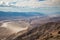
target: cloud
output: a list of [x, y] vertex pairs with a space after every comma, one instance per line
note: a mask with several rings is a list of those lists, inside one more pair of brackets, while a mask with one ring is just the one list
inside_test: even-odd
[[[31, 11], [44, 13], [52, 13], [59, 12], [60, 10], [60, 0], [0, 0], [0, 10], [11, 11], [20, 11], [18, 12], [23, 11]], [[4, 8], [3, 9], [3, 7], [4, 7]], [[5, 8], [6, 7], [8, 8]], [[9, 7], [10, 7], [10, 8], [9, 9]]]
[[55, 6], [57, 6], [55, 5], [60, 6], [59, 4], [60, 2], [59, 0], [12, 0], [14, 1], [10, 0], [4, 0], [0, 1], [0, 6], [3, 5], [9, 6], [13, 5], [11, 6], [23, 7], [35, 7], [33, 8], [38, 7], [46, 7]]
[[37, 0], [40, 1], [46, 1], [44, 0]]
[[15, 2], [8, 2], [0, 1], [0, 7], [11, 7], [15, 5], [17, 3]]
[[48, 15], [50, 18], [55, 17], [60, 17], [60, 14], [59, 14], [55, 13], [57, 14], [52, 14]]

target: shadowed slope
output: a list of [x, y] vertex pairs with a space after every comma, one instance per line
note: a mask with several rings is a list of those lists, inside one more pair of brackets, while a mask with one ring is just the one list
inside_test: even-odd
[[[36, 27], [22, 35], [21, 35], [16, 38], [11, 40], [60, 40], [60, 22], [49, 22], [51, 23], [47, 23], [43, 25], [39, 26]], [[17, 33], [16, 35], [18, 35]], [[14, 37], [13, 36], [13, 38], [14, 38]]]

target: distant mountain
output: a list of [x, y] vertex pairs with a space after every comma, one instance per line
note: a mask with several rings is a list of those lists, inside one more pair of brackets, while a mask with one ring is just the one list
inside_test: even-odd
[[17, 19], [23, 18], [27, 18], [35, 16], [45, 16], [45, 14], [37, 12], [6, 12], [0, 11], [0, 20], [5, 20], [10, 19], [8, 20], [12, 19], [16, 19], [19, 18]]
[[0, 17], [6, 17], [17, 16], [22, 16], [26, 17], [35, 16], [44, 16], [45, 14], [37, 12], [4, 12], [0, 11]]

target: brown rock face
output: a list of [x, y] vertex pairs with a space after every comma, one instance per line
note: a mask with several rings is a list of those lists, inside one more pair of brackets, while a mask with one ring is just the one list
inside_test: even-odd
[[[14, 37], [11, 37], [15, 39], [11, 39], [11, 40], [60, 40], [60, 22], [50, 22], [42, 25], [44, 25], [38, 26], [32, 29], [32, 30], [30, 30], [22, 34], [22, 35], [17, 36], [19, 33], [18, 34], [15, 34], [15, 36]], [[15, 37], [16, 35], [17, 37]], [[15, 38], [14, 38], [15, 37]]]
[[[22, 24], [22, 25], [18, 25], [16, 26], [16, 23], [10, 23], [9, 21], [7, 26], [7, 24], [6, 25], [5, 24], [0, 27], [0, 40], [60, 40], [60, 21], [59, 22], [48, 22], [49, 23], [41, 24], [42, 25], [36, 26], [36, 27], [31, 26], [30, 24], [27, 23], [27, 24], [23, 22], [23, 23], [20, 22], [20, 24]], [[21, 27], [23, 30], [22, 31], [19, 31], [20, 30], [19, 28]], [[14, 31], [15, 29], [19, 29], [19, 30], [16, 31], [16, 32]], [[28, 25], [28, 26], [24, 26], [24, 24]], [[24, 26], [23, 28], [22, 26]], [[28, 27], [27, 29], [26, 27]], [[16, 27], [13, 26], [16, 26]], [[12, 30], [11, 30], [12, 27]], [[10, 25], [12, 25], [10, 26]], [[9, 26], [9, 28], [8, 27]], [[18, 28], [17, 27], [18, 26]], [[16, 28], [14, 29], [14, 28]], [[23, 23], [24, 23], [24, 24]], [[13, 25], [14, 24], [14, 25]], [[4, 25], [5, 25], [5, 26]], [[24, 27], [25, 27], [25, 28]], [[26, 28], [26, 29], [25, 29]], [[13, 30], [13, 31], [12, 31]]]

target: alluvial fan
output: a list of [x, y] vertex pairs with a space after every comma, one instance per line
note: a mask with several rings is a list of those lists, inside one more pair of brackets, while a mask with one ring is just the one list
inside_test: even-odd
[[[22, 35], [23, 33], [27, 32], [28, 29], [29, 28], [29, 23], [25, 23], [25, 22], [19, 22], [18, 24], [17, 22], [4, 22], [4, 23], [1, 23], [1, 25], [0, 25], [0, 40], [11, 40], [13, 39], [19, 35]], [[18, 35], [15, 35], [15, 34], [18, 34]], [[19, 33], [19, 34], [18, 34]], [[14, 37], [14, 38], [13, 37]]]

